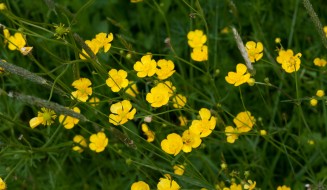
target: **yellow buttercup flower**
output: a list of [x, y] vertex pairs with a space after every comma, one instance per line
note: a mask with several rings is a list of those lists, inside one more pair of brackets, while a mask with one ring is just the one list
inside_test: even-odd
[[322, 89], [318, 90], [317, 89], [316, 96], [321, 97], [325, 96], [325, 94], [324, 90], [320, 90]]
[[148, 184], [143, 181], [137, 181], [139, 182], [134, 182], [131, 187], [131, 190], [150, 190], [150, 188]]
[[162, 150], [169, 154], [173, 154], [175, 157], [182, 149], [183, 145], [183, 141], [181, 136], [175, 133], [172, 133], [168, 135], [167, 138], [161, 141], [161, 146]]
[[158, 184], [157, 185], [157, 189], [160, 190], [179, 190], [180, 188], [180, 187], [176, 181], [172, 179], [170, 175], [169, 174], [165, 174], [165, 178], [160, 178], [160, 180]]
[[321, 67], [325, 67], [327, 63], [327, 61], [325, 59], [321, 58], [322, 59], [318, 58], [315, 58], [313, 62], [314, 62], [314, 65]]
[[156, 73], [158, 77], [159, 80], [164, 80], [168, 78], [173, 75], [174, 71], [175, 73], [174, 67], [175, 67], [174, 63], [170, 60], [161, 59], [157, 62], [157, 66], [160, 68], [157, 68]]
[[6, 190], [7, 188], [6, 184], [2, 179], [1, 177], [0, 180], [0, 190]]
[[239, 130], [238, 132], [237, 128], [233, 128], [232, 126], [227, 126], [225, 129], [225, 133], [227, 137], [227, 142], [230, 143], [234, 143], [235, 141], [236, 139], [237, 141], [239, 134]]
[[169, 97], [172, 97], [176, 89], [175, 85], [174, 87], [171, 81], [164, 81], [166, 82], [157, 84], [158, 89], [159, 88], [166, 89], [167, 93], [168, 91]]
[[0, 176], [0, 190], [6, 190], [7, 187], [5, 181], [3, 181], [3, 180]]
[[[7, 8], [5, 4], [6, 3], [0, 3], [0, 11], [6, 10]], [[0, 189], [1, 189], [1, 188], [0, 187]]]
[[236, 67], [236, 72], [228, 72], [228, 76], [225, 77], [225, 79], [229, 84], [233, 84], [234, 86], [238, 86], [242, 84], [247, 82], [250, 78], [250, 74], [248, 72], [247, 74], [247, 69], [246, 65], [239, 63]]
[[260, 135], [263, 136], [267, 135], [267, 131], [265, 130], [260, 130]]
[[[59, 118], [59, 122], [62, 123], [63, 123], [64, 127], [67, 129], [72, 129], [77, 123], [78, 125], [79, 119], [71, 117], [71, 116], [60, 115]], [[80, 113], [80, 109], [78, 107], [74, 107], [73, 110], [74, 112], [79, 113]]]
[[201, 120], [193, 120], [191, 126], [189, 127], [190, 131], [196, 134], [199, 134], [201, 138], [202, 137], [206, 137], [211, 134], [214, 129], [216, 125], [216, 118], [217, 117], [211, 116], [210, 110], [209, 110], [205, 108], [201, 108], [199, 112], [199, 113]]
[[247, 42], [245, 46], [247, 51], [248, 55], [249, 58], [252, 63], [257, 61], [261, 59], [263, 56], [263, 44], [260, 42], [248, 41], [250, 42]]
[[20, 51], [23, 55], [27, 55], [32, 51], [33, 47], [24, 47], [20, 49]]
[[327, 26], [325, 26], [324, 25], [323, 30], [327, 38]]
[[111, 33], [107, 34], [102, 32], [102, 33], [97, 34], [94, 40], [94, 44], [95, 42], [96, 44], [99, 48], [104, 48], [104, 52], [108, 52], [111, 46], [111, 45], [110, 41], [111, 43], [113, 39], [113, 34]]
[[81, 78], [77, 80], [75, 80], [72, 84], [72, 86], [77, 90], [71, 93], [73, 97], [83, 102], [86, 102], [89, 96], [92, 95], [92, 88], [88, 86], [90, 86], [92, 85], [91, 81], [87, 78]]
[[249, 78], [247, 81], [248, 85], [250, 86], [254, 86], [255, 84], [255, 79], [253, 78]]
[[314, 145], [315, 143], [315, 141], [311, 139], [310, 139], [306, 142], [310, 145]]
[[254, 118], [249, 111], [244, 111], [246, 112], [240, 112], [233, 120], [237, 128], [238, 132], [240, 132], [242, 133], [250, 131], [255, 123], [255, 119]]
[[101, 100], [97, 97], [93, 97], [91, 98], [90, 98], [88, 102], [92, 105], [91, 106], [95, 107], [98, 106], [98, 105], [100, 101]]
[[128, 79], [126, 79], [127, 75], [127, 72], [123, 70], [118, 70], [118, 71], [115, 69], [111, 69], [108, 73], [109, 77], [106, 81], [106, 84], [110, 87], [113, 92], [118, 92], [123, 88], [127, 87], [129, 83]]
[[123, 100], [123, 101], [112, 104], [110, 108], [111, 113], [109, 116], [109, 122], [115, 125], [121, 125], [125, 123], [129, 120], [131, 120], [133, 119], [136, 112], [136, 109], [132, 107], [132, 106], [131, 102], [127, 100]]
[[130, 86], [126, 89], [125, 93], [128, 94], [133, 97], [137, 97], [135, 96], [139, 93], [136, 83], [134, 81], [130, 81], [129, 84]]
[[182, 138], [183, 142], [183, 146], [182, 148], [183, 152], [188, 153], [192, 151], [192, 148], [196, 148], [200, 145], [202, 141], [199, 134], [193, 133], [193, 132], [189, 130], [185, 130], [183, 133]]
[[54, 36], [58, 39], [65, 39], [65, 37], [70, 31], [70, 27], [65, 27], [65, 24], [60, 23], [59, 25], [54, 25], [55, 31], [55, 32]]
[[248, 183], [244, 184], [244, 189], [253, 190], [254, 189], [256, 185], [256, 181], [248, 180]]
[[181, 94], [176, 94], [176, 96], [174, 96], [172, 100], [173, 104], [173, 107], [176, 108], [183, 108], [185, 105], [187, 101], [186, 97]]
[[146, 98], [147, 102], [149, 102], [150, 103], [152, 107], [160, 107], [167, 104], [169, 101], [169, 97], [170, 97], [169, 93], [168, 88], [165, 84], [161, 83], [158, 84], [158, 85], [152, 88], [151, 89], [149, 93], [147, 93]]
[[184, 116], [179, 116], [178, 119], [180, 123], [180, 126], [186, 126], [188, 121], [186, 117]]
[[220, 32], [220, 33], [224, 34], [228, 34], [230, 32], [230, 28], [229, 27], [225, 27], [221, 29]]
[[141, 126], [142, 130], [147, 137], [147, 141], [149, 142], [153, 142], [155, 138], [155, 133], [148, 128], [147, 124], [143, 123]]
[[87, 147], [87, 143], [85, 138], [81, 135], [75, 135], [73, 139], [73, 142], [76, 143], [76, 147], [75, 145], [72, 149], [75, 151], [80, 153], [84, 151], [84, 149], [82, 149]]
[[[33, 48], [34, 47], [25, 47], [26, 43], [26, 41], [22, 33], [18, 32], [16, 32], [13, 36], [9, 36], [7, 39], [9, 43], [8, 44], [8, 48], [11, 50], [19, 50], [23, 55], [27, 55]], [[7, 36], [8, 34], [5, 34], [5, 38]]]
[[189, 46], [192, 48], [196, 48], [201, 47], [205, 44], [207, 40], [207, 36], [205, 34], [204, 35], [202, 30], [193, 30], [195, 31], [191, 31], [187, 34], [188, 42]]
[[281, 38], [277, 37], [275, 39], [275, 43], [277, 44], [281, 43]]
[[[98, 42], [94, 39], [90, 40], [86, 40], [85, 43], [90, 49], [94, 54], [95, 55], [97, 54], [100, 48]], [[79, 54], [79, 57], [84, 60], [88, 58], [84, 57], [84, 55], [88, 55], [86, 56], [89, 57], [91, 56], [89, 55], [88, 54], [83, 48], [82, 53], [83, 54]]]
[[318, 100], [314, 98], [313, 97], [310, 101], [310, 105], [314, 107], [315, 106], [317, 106], [318, 102]]
[[4, 44], [6, 44], [7, 43], [10, 36], [10, 34], [9, 30], [5, 28], [4, 30], [3, 28], [4, 40]]
[[301, 62], [300, 57], [303, 55], [300, 53], [295, 54], [297, 55], [292, 55], [294, 54], [292, 50], [290, 49], [286, 50], [281, 50], [279, 51], [279, 55], [276, 60], [278, 63], [282, 64], [282, 68], [288, 73], [291, 73], [299, 70]]
[[33, 129], [39, 125], [41, 125], [39, 124], [50, 126], [53, 122], [54, 124], [54, 119], [57, 117], [54, 111], [44, 107], [40, 109], [42, 110], [38, 112], [38, 116], [31, 119], [29, 122], [30, 127]]
[[205, 45], [204, 45], [200, 47], [195, 47], [191, 53], [191, 56], [192, 60], [200, 62], [205, 61], [209, 60], [208, 59], [208, 47]]
[[[110, 51], [109, 50], [111, 46], [111, 43], [113, 39], [113, 34], [111, 33], [107, 34], [102, 32], [98, 34], [97, 33], [96, 37], [91, 40], [86, 40], [85, 43], [90, 49], [93, 53], [95, 55], [98, 53], [101, 48], [104, 48], [104, 52]], [[87, 58], [83, 55], [87, 55], [89, 57], [88, 53], [83, 49], [82, 52], [82, 54], [79, 54], [79, 57], [83, 60]]]
[[281, 186], [279, 186], [278, 185], [277, 190], [291, 190], [291, 188], [285, 185]]
[[238, 184], [235, 183], [231, 184], [232, 185], [228, 188], [226, 187], [222, 190], [242, 190], [242, 188], [241, 184]]
[[136, 72], [137, 72], [137, 76], [140, 78], [146, 77], [147, 76], [151, 77], [152, 76], [156, 73], [157, 68], [157, 64], [155, 60], [153, 59], [151, 54], [146, 54], [148, 55], [144, 55], [141, 59], [141, 61], [137, 61], [134, 65], [133, 67]]
[[26, 45], [26, 41], [25, 38], [24, 38], [22, 33], [18, 32], [13, 35], [14, 36], [9, 36], [8, 41], [9, 41], [8, 48], [11, 50], [19, 50], [25, 46]]
[[179, 165], [175, 165], [173, 166], [174, 172], [176, 175], [183, 175], [184, 174], [185, 166], [180, 164]]
[[93, 134], [91, 135], [89, 140], [90, 140], [89, 148], [93, 151], [94, 151], [98, 153], [104, 151], [104, 150], [108, 144], [108, 139], [105, 134], [104, 132], [98, 132], [97, 134]]

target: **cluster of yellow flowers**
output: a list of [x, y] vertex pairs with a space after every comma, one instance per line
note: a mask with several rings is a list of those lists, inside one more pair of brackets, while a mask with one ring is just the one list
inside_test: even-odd
[[73, 141], [76, 145], [71, 149], [73, 150], [80, 153], [84, 151], [84, 149], [82, 149], [87, 147], [87, 142], [85, 138], [81, 135], [75, 135], [73, 139]]
[[[102, 47], [104, 52], [108, 52], [111, 46], [111, 43], [110, 43], [113, 39], [113, 34], [111, 33], [108, 34], [104, 33], [100, 33], [96, 35], [96, 37], [91, 40], [86, 40], [85, 43], [90, 49], [93, 53], [95, 56], [98, 52]], [[87, 51], [84, 48], [81, 55], [80, 53], [79, 57], [82, 59], [86, 59], [86, 57], [85, 56], [89, 57], [92, 55], [89, 55]]]
[[[300, 68], [301, 61], [300, 58], [303, 55], [300, 53], [294, 54], [293, 50], [289, 49], [285, 51], [282, 47], [280, 50], [279, 48], [279, 54], [276, 59], [277, 62], [282, 65], [282, 69], [288, 73], [292, 73], [298, 71]], [[254, 85], [255, 81], [248, 72], [248, 68], [245, 64], [239, 63], [236, 67], [236, 72], [228, 72], [228, 74], [225, 78], [226, 81], [230, 84], [235, 85], [233, 86], [238, 86], [247, 82], [250, 86]], [[247, 51], [250, 62], [255, 62], [259, 60], [263, 57], [263, 46], [261, 42], [256, 42], [250, 41], [246, 43], [246, 51]], [[322, 67], [326, 65], [326, 61], [323, 59], [317, 58], [314, 60], [314, 64], [318, 66]], [[278, 37], [278, 41], [277, 39], [278, 43], [280, 43], [280, 39]]]
[[157, 62], [153, 59], [151, 53], [146, 55], [142, 56], [141, 60], [136, 62], [133, 67], [136, 72], [139, 78], [150, 77], [154, 76], [156, 74], [160, 82], [150, 89], [150, 91], [146, 96], [146, 100], [150, 103], [152, 107], [157, 108], [167, 105], [171, 97], [173, 103], [173, 107], [177, 108], [181, 108], [185, 106], [186, 102], [186, 97], [180, 94], [176, 94], [174, 97], [174, 92], [176, 91], [176, 87], [174, 87], [171, 81], [162, 81], [167, 79], [175, 73], [175, 67], [174, 63], [170, 60], [162, 59], [158, 60]]
[[140, 61], [137, 61], [134, 65], [134, 69], [137, 73], [137, 75], [139, 78], [150, 77], [156, 74], [159, 80], [164, 80], [168, 78], [173, 75], [175, 71], [174, 69], [175, 65], [174, 64], [171, 60], [161, 59], [157, 62], [153, 59], [151, 54], [147, 54], [142, 57]]
[[[187, 164], [179, 164], [178, 156], [189, 153], [200, 146], [215, 129], [218, 121], [218, 113], [202, 106], [193, 113], [190, 122], [181, 112], [186, 110], [192, 113], [187, 97], [179, 93], [171, 77], [176, 73], [174, 60], [163, 58], [157, 59], [155, 54], [148, 53], [141, 56], [130, 65], [124, 65], [122, 69], [109, 67], [106, 77], [98, 84], [90, 78], [82, 77], [72, 81], [71, 86], [73, 90], [69, 91], [71, 104], [68, 108], [78, 115], [86, 109], [83, 105], [97, 106], [100, 101], [107, 102], [109, 110], [108, 114], [104, 114], [108, 125], [119, 126], [143, 117], [140, 110], [150, 109], [152, 113], [144, 117], [144, 121], [140, 122], [141, 127], [140, 132], [148, 143], [152, 143], [159, 138], [159, 132], [152, 130], [150, 124], [155, 111], [167, 109], [162, 113], [178, 111], [178, 121], [183, 128], [165, 133], [159, 140], [161, 152], [170, 158], [174, 156], [172, 167], [174, 174], [181, 175], [188, 172]], [[225, 76], [225, 82], [241, 89], [241, 85], [247, 83], [251, 86], [256, 83], [250, 66], [254, 65], [263, 58], [264, 45], [260, 42], [248, 41], [245, 45], [241, 44], [244, 51], [240, 50], [247, 64], [239, 63]], [[82, 126], [80, 119], [54, 111], [43, 106], [29, 122], [29, 126], [35, 130], [39, 125], [49, 126], [54, 124], [57, 117], [61, 126], [68, 130], [73, 131], [76, 126]], [[241, 136], [253, 131], [257, 121], [250, 111], [244, 110], [233, 117], [233, 124], [224, 125], [222, 133], [226, 136], [226, 142], [232, 144]], [[89, 139], [81, 134], [75, 134], [72, 140], [72, 150], [80, 154], [88, 148], [92, 151], [98, 153], [105, 151], [109, 142], [107, 132], [103, 129], [97, 129], [96, 132], [88, 132]], [[77, 54], [84, 63], [102, 52], [106, 53], [110, 50], [114, 37], [112, 33], [97, 33], [94, 38], [81, 43], [82, 49]], [[188, 46], [192, 49], [190, 55], [192, 60], [198, 62], [208, 61], [208, 36], [201, 30], [196, 29], [187, 33]], [[283, 72], [297, 74], [301, 67], [301, 60], [302, 54], [292, 50], [281, 47], [274, 58]], [[27, 55], [32, 51], [33, 47], [28, 45], [24, 30], [16, 30], [3, 28], [4, 44], [11, 50]], [[233, 178], [227, 186], [223, 185], [218, 189], [229, 190], [252, 190], [257, 189], [256, 182], [247, 178], [241, 180]], [[181, 189], [180, 185], [168, 174], [164, 174], [157, 183], [157, 190], [176, 190]], [[93, 96], [96, 90], [103, 86], [119, 96], [109, 101]], [[318, 101], [325, 100], [325, 93], [323, 89], [319, 89], [314, 96], [308, 98], [310, 105], [314, 107], [318, 105]], [[139, 181], [131, 184], [131, 190], [149, 190], [150, 186], [145, 181]], [[56, 27], [55, 37], [62, 39], [70, 31], [61, 24]], [[317, 57], [312, 61], [316, 67], [326, 67], [327, 61], [322, 57]], [[145, 85], [145, 90], [140, 94], [136, 84], [142, 81]], [[4, 180], [0, 177], [0, 190], [6, 190], [7, 186]], [[142, 97], [147, 106], [140, 106], [137, 96]], [[277, 186], [277, 190], [291, 190], [290, 186]], [[0, 11], [4, 11], [8, 8], [4, 3], [0, 3]], [[260, 130], [260, 135], [267, 135], [267, 130]], [[281, 46], [281, 39], [276, 37], [275, 42]], [[134, 4], [144, 0], [129, 0]], [[228, 28], [224, 28], [221, 33], [228, 33]], [[327, 25], [324, 29], [327, 38]], [[314, 144], [313, 139], [307, 142]], [[9, 32], [15, 32], [12, 36]], [[0, 73], [4, 70], [0, 67]], [[131, 50], [128, 55], [132, 55]], [[132, 70], [127, 70], [132, 67]]]
[[[123, 100], [123, 101], [112, 104], [110, 109], [112, 113], [109, 116], [109, 122], [117, 125], [126, 123], [129, 119], [133, 119], [136, 111], [135, 108], [131, 110], [132, 106], [128, 100]], [[71, 92], [72, 98], [73, 98], [81, 102], [86, 102], [92, 94], [93, 91], [91, 86], [92, 82], [87, 78], [81, 78], [73, 81], [72, 86], [77, 90]], [[90, 50], [96, 55], [102, 47], [104, 52], [108, 52], [111, 46], [110, 42], [114, 39], [112, 33], [108, 34], [104, 33], [98, 33], [94, 39], [85, 41]], [[128, 85], [129, 81], [127, 79], [121, 80], [122, 77], [127, 77], [127, 73], [122, 70], [118, 71], [114, 69], [109, 71], [109, 78], [106, 82], [109, 87], [111, 87], [112, 91], [117, 92]], [[41, 111], [38, 112], [38, 116], [31, 119], [30, 122], [30, 127], [34, 128], [41, 124], [50, 126], [56, 117], [57, 117], [54, 111], [46, 108], [41, 108]], [[99, 132], [90, 136], [89, 141], [90, 141], [89, 148], [96, 152], [102, 152], [108, 144], [108, 139], [104, 132]], [[19, 48], [25, 46], [26, 42], [21, 33], [17, 33], [12, 37], [4, 38], [11, 42], [8, 49], [14, 49], [13, 47]], [[79, 123], [79, 119], [64, 115], [59, 115], [59, 122], [67, 129], [72, 129], [75, 125]], [[87, 142], [82, 135], [75, 135], [73, 141], [75, 144], [73, 151], [82, 152], [83, 148], [87, 147]], [[99, 101], [98, 97], [93, 97], [88, 101], [92, 106], [96, 106]], [[80, 55], [80, 59], [86, 59], [85, 55], [89, 56], [86, 50], [83, 49]], [[81, 113], [79, 107], [73, 107], [72, 110], [77, 113]], [[6, 35], [9, 32], [4, 31]], [[138, 90], [134, 88], [134, 92]], [[128, 93], [132, 95], [132, 92]]]
[[[248, 178], [250, 174], [250, 172], [245, 170], [244, 175], [245, 178], [243, 180], [241, 176], [239, 176], [239, 172], [232, 171], [232, 172], [228, 174], [232, 177], [231, 180], [230, 185], [227, 185], [223, 182], [219, 183], [216, 185], [216, 189], [229, 190], [250, 190], [259, 189], [261, 188], [256, 188], [256, 181], [254, 181]], [[290, 190], [292, 189], [285, 185], [281, 186], [279, 186], [278, 185], [277, 190]], [[221, 165], [221, 169], [226, 171], [227, 173], [227, 168], [228, 168], [227, 164], [224, 161]], [[205, 188], [201, 188], [201, 190], [208, 190]]]
[[[41, 108], [41, 111], [38, 112], [38, 116], [31, 119], [29, 123], [31, 128], [34, 128], [41, 124], [44, 125], [50, 126], [54, 121], [54, 120], [57, 116], [54, 111], [47, 108]], [[90, 140], [91, 143], [89, 145], [90, 149], [96, 152], [100, 152], [104, 150], [108, 143], [108, 140], [106, 136], [103, 132], [99, 132], [99, 133], [91, 135]], [[59, 117], [59, 122], [67, 129], [72, 129], [79, 121], [80, 120], [69, 116], [61, 115]], [[73, 138], [73, 142], [77, 145], [72, 148], [75, 151], [79, 152], [83, 152], [83, 148], [87, 147], [87, 143], [84, 137], [80, 135], [74, 135], [76, 136]], [[80, 113], [80, 109], [78, 107], [73, 107], [75, 108], [71, 109], [77, 113]]]
[[[59, 122], [63, 124], [66, 129], [72, 129], [75, 125], [79, 123], [79, 119], [68, 116], [62, 115], [60, 115], [59, 118]], [[80, 109], [77, 107], [73, 107], [73, 109], [72, 110], [77, 113], [80, 113]]]
[[232, 183], [228, 189], [228, 187], [224, 187], [223, 190], [242, 190], [242, 188], [241, 184], [239, 184], [233, 183], [233, 185]]
[[201, 138], [206, 137], [210, 135], [214, 129], [216, 125], [216, 117], [212, 116], [210, 110], [206, 109], [207, 108], [204, 108], [200, 109], [199, 113], [201, 120], [193, 120], [191, 125], [187, 131], [186, 129], [180, 137], [180, 135], [176, 133], [172, 133], [166, 136], [168, 137], [162, 141], [161, 142], [161, 147], [165, 152], [169, 154], [173, 154], [175, 156], [182, 150], [186, 153], [191, 152], [193, 148], [197, 148], [201, 144], [202, 140]]
[[[241, 63], [238, 63], [236, 67], [236, 72], [228, 72], [228, 76], [225, 77], [225, 79], [229, 84], [233, 84], [234, 86], [238, 86], [247, 82], [250, 86], [254, 85], [255, 81], [248, 72], [248, 69], [246, 65]], [[248, 41], [245, 45], [248, 57], [251, 63], [253, 63], [260, 60], [263, 56], [263, 44], [260, 42]]]
[[189, 47], [193, 48], [191, 55], [191, 58], [195, 61], [201, 62], [203, 61], [207, 61], [208, 59], [208, 49], [207, 45], [203, 45], [205, 44], [207, 40], [207, 36], [204, 34], [202, 30], [193, 30], [195, 31], [190, 31], [187, 35]]
[[[152, 58], [152, 54], [148, 53], [132, 66], [138, 78], [152, 77], [153, 85], [145, 96], [146, 101], [154, 108], [158, 108], [166, 105], [171, 101], [173, 108], [180, 109], [186, 105], [187, 99], [184, 95], [176, 93], [176, 88], [171, 81], [167, 79], [175, 73], [175, 63], [171, 60], [161, 59], [157, 61]], [[211, 114], [210, 110], [206, 108], [200, 108], [198, 119], [193, 119], [188, 129], [184, 130], [182, 135], [174, 132], [169, 134], [160, 143], [162, 150], [167, 153], [176, 156], [182, 151], [188, 153], [201, 145], [203, 138], [207, 137], [211, 134], [215, 127], [217, 122], [217, 118]], [[124, 89], [124, 93], [134, 97], [139, 93], [135, 82], [127, 79], [128, 75], [127, 71], [120, 69], [110, 69], [108, 72], [108, 78], [105, 82], [112, 92], [119, 92]], [[255, 124], [255, 119], [248, 110], [237, 114], [233, 121], [236, 127], [230, 126], [225, 126], [225, 133], [228, 143], [234, 143], [241, 134], [249, 132]], [[104, 151], [108, 144], [108, 139], [105, 132], [101, 131], [90, 135], [88, 144], [87, 140], [81, 135], [75, 135], [73, 139], [73, 150], [80, 153], [87, 147], [98, 153]], [[122, 125], [133, 119], [136, 113], [136, 109], [129, 100], [121, 100], [110, 105], [109, 123], [116, 125]], [[194, 49], [191, 54], [192, 59], [199, 62], [208, 60], [208, 48], [205, 44], [207, 40], [207, 36], [200, 30], [189, 31], [187, 36], [189, 46]], [[81, 102], [87, 102], [94, 106], [100, 101], [97, 97], [91, 97], [93, 92], [91, 79], [86, 78], [80, 78], [72, 82], [72, 85], [76, 90], [70, 93], [73, 99]], [[90, 49], [88, 50], [83, 49], [80, 58], [85, 59], [93, 55], [89, 55], [90, 51], [95, 55], [103, 48], [103, 52], [109, 52], [113, 38], [113, 34], [99, 33], [91, 40], [86, 40], [85, 43]], [[281, 64], [283, 69], [288, 73], [299, 71], [301, 60], [301, 53], [294, 55], [293, 51], [280, 49], [276, 61]], [[229, 72], [225, 79], [230, 85], [239, 86], [245, 83], [254, 84], [255, 80], [251, 76], [245, 64], [239, 63], [236, 67], [236, 72]], [[5, 40], [10, 50], [20, 50], [25, 56], [33, 47], [25, 47], [26, 43], [25, 37], [22, 33], [18, 32], [11, 36], [6, 28], [4, 31]], [[30, 127], [34, 128], [41, 124], [49, 126], [54, 123], [57, 116], [55, 112], [47, 108], [41, 108], [37, 116], [30, 120]], [[261, 42], [248, 41], [245, 46], [250, 62], [253, 63], [259, 61], [263, 56], [263, 46]], [[157, 189], [181, 189], [176, 181], [172, 179], [170, 175], [166, 174], [164, 178], [160, 178]], [[71, 129], [79, 123], [79, 119], [65, 115], [59, 115], [59, 122], [67, 129]], [[151, 130], [146, 123], [141, 123], [141, 129], [149, 142], [155, 141], [155, 132]], [[150, 189], [148, 184], [140, 180], [132, 185], [131, 189]], [[185, 165], [175, 165], [173, 168], [176, 175], [183, 175], [185, 169]], [[248, 180], [243, 187], [245, 189], [254, 189], [256, 185], [255, 181]], [[234, 190], [242, 189], [242, 185], [234, 183], [229, 187], [225, 187], [224, 190]], [[321, 67], [325, 66], [326, 62], [324, 59], [316, 58], [314, 64]], [[187, 120], [185, 116], [179, 116], [180, 126], [187, 126]], [[317, 90], [316, 97], [324, 97], [324, 90]], [[310, 102], [312, 106], [317, 105], [317, 100], [313, 97]], [[70, 108], [77, 113], [82, 112], [77, 106]], [[260, 135], [266, 135], [267, 131], [261, 130]], [[288, 187], [284, 186], [277, 189], [284, 189]]]
[[325, 94], [324, 90], [320, 89], [318, 91], [317, 89], [316, 96], [316, 97], [311, 98], [310, 101], [310, 105], [313, 106], [317, 106], [318, 102], [318, 98], [321, 99], [325, 96]]

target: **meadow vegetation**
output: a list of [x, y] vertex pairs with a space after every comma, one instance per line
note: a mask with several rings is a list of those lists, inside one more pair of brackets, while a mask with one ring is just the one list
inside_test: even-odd
[[311, 1], [307, 0], [268, 1], [260, 0], [242, 1], [234, 0], [77, 0], [12, 1], [0, 1], [0, 123], [0, 190], [8, 189], [88, 189], [175, 190], [179, 189], [224, 190], [271, 190], [321, 190], [327, 188], [327, 99], [325, 93], [327, 82], [326, 68], [327, 28], [326, 12], [327, 4], [322, 0]]

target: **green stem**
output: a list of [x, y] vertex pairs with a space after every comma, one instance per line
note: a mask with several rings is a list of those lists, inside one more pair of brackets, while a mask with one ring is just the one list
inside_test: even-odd
[[292, 42], [294, 31], [296, 21], [299, 4], [299, 0], [297, 0], [295, 9], [294, 11], [291, 25], [290, 32], [288, 39], [288, 46], [289, 48]]
[[20, 166], [23, 161], [23, 159], [22, 159], [14, 166], [15, 167], [10, 170], [10, 171], [4, 179], [5, 182], [11, 175], [19, 166], [19, 164]]
[[45, 148], [52, 142], [55, 137], [57, 137], [57, 135], [59, 131], [61, 128], [62, 124], [60, 124], [56, 129], [52, 136], [50, 138], [41, 148]]
[[242, 94], [241, 87], [239, 86], [240, 97], [242, 104], [243, 107], [245, 111], [247, 110], [245, 104], [244, 105], [244, 100]]
[[60, 77], [66, 72], [69, 67], [69, 65], [67, 65], [65, 69], [63, 69], [65, 70], [61, 72], [58, 76], [58, 78], [57, 76], [52, 85], [52, 86], [48, 100], [49, 102], [51, 100], [55, 86], [55, 84]]

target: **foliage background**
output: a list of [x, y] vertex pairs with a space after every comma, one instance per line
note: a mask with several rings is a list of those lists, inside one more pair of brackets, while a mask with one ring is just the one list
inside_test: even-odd
[[[230, 179], [229, 173], [234, 170], [241, 174], [245, 171], [250, 171], [250, 178], [257, 181], [257, 186], [263, 189], [275, 189], [277, 185], [288, 184], [294, 189], [303, 189], [306, 183], [317, 185], [325, 182], [327, 174], [326, 160], [327, 142], [327, 119], [326, 106], [324, 102], [315, 108], [309, 106], [308, 100], [319, 89], [326, 87], [326, 70], [314, 67], [312, 62], [315, 57], [326, 57], [326, 51], [316, 30], [300, 0], [276, 1], [253, 0], [249, 1], [234, 1], [214, 0], [200, 1], [146, 0], [141, 3], [133, 4], [126, 0], [52, 1], [4, 1], [11, 12], [11, 16], [0, 15], [0, 23], [14, 30], [23, 30], [27, 36], [28, 45], [34, 47], [33, 54], [34, 58], [22, 56], [19, 51], [13, 52], [8, 50], [1, 39], [1, 58], [26, 69], [52, 81], [56, 80], [68, 93], [73, 90], [70, 85], [78, 76], [90, 77], [94, 82], [97, 96], [102, 97], [99, 107], [92, 110], [90, 106], [82, 105], [82, 113], [89, 119], [98, 123], [107, 123], [98, 112], [108, 115], [110, 103], [119, 97], [101, 84], [106, 75], [98, 71], [89, 63], [80, 61], [78, 57], [80, 46], [72, 37], [75, 32], [85, 40], [90, 39], [100, 32], [112, 32], [115, 37], [109, 54], [100, 54], [99, 59], [107, 71], [111, 68], [124, 68], [132, 75], [131, 79], [137, 80], [132, 69], [134, 63], [145, 53], [152, 52], [156, 57], [173, 59], [177, 70], [172, 80], [178, 90], [188, 97], [188, 107], [183, 113], [193, 119], [201, 107], [211, 108], [221, 117], [214, 134], [205, 140], [205, 145], [189, 154], [184, 154], [175, 158], [166, 156], [158, 149], [160, 142], [178, 122], [175, 114], [169, 114], [169, 107], [154, 111], [150, 109], [144, 99], [135, 101], [137, 109], [142, 110], [134, 121], [127, 124], [122, 131], [132, 139], [137, 147], [136, 150], [123, 144], [114, 134], [109, 134], [109, 146], [105, 152], [96, 154], [88, 150], [80, 154], [71, 151], [72, 137], [79, 132], [87, 135], [87, 131], [95, 131], [94, 126], [82, 124], [70, 131], [61, 128], [50, 142], [49, 140], [56, 130], [56, 126], [34, 130], [29, 128], [28, 122], [37, 112], [38, 108], [12, 99], [4, 95], [0, 96], [0, 176], [11, 176], [7, 179], [8, 189], [128, 189], [135, 180], [146, 180], [154, 188], [162, 174], [169, 172], [173, 164], [186, 162], [194, 167], [183, 176], [174, 176], [182, 186], [190, 189], [211, 188], [216, 184]], [[241, 88], [242, 100], [240, 98], [240, 90], [227, 84], [224, 79], [228, 71], [234, 70], [236, 64], [243, 61], [231, 32], [224, 35], [220, 30], [233, 24], [237, 28], [244, 42], [251, 40], [260, 41], [264, 44], [264, 59], [255, 65], [256, 72], [255, 80], [264, 84], [266, 78], [281, 91], [267, 85], [245, 86]], [[247, 135], [234, 144], [228, 144], [223, 132], [226, 125], [231, 124], [233, 118], [228, 113], [235, 115], [244, 109], [242, 101], [257, 119], [257, 130], [266, 129], [269, 135], [264, 138], [254, 132]], [[290, 48], [303, 54], [301, 68], [298, 74], [300, 106], [295, 104], [295, 87], [294, 76], [282, 72], [279, 64], [275, 60], [277, 53], [274, 39], [280, 36], [284, 49]], [[12, 90], [49, 100], [49, 90], [36, 84], [11, 74], [3, 74], [1, 78], [1, 89], [7, 92]], [[207, 63], [189, 62], [190, 49], [187, 44], [187, 32], [196, 29], [203, 29], [208, 36], [209, 59]], [[161, 113], [164, 120], [156, 119], [151, 123], [157, 135], [154, 146], [147, 144], [139, 129], [143, 118], [150, 111]], [[71, 28], [66, 38], [68, 44], [53, 37], [54, 25], [62, 23]], [[327, 25], [326, 16], [327, 4], [322, 0], [312, 1], [314, 8], [323, 24]], [[52, 96], [50, 100], [66, 106], [70, 105], [70, 100], [57, 96]], [[141, 83], [137, 83], [143, 98], [148, 89]], [[222, 171], [219, 165], [226, 161], [229, 171]], [[163, 42], [169, 37], [173, 51]], [[310, 138], [316, 142], [313, 146], [306, 143]], [[183, 129], [175, 129], [181, 133]], [[195, 68], [200, 67], [202, 72]]]

